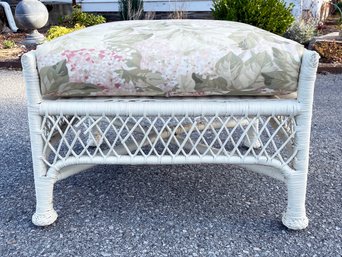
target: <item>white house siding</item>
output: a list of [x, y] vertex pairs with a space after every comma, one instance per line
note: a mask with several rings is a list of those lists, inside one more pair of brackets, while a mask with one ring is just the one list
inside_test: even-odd
[[302, 16], [303, 8], [303, 0], [286, 0], [284, 1], [288, 4], [293, 3], [294, 5], [294, 7], [292, 11], [293, 15], [298, 19]]
[[[175, 0], [144, 0], [144, 11], [164, 12], [168, 12], [176, 10], [193, 11], [210, 11], [212, 6], [212, 0], [183, 0], [179, 1]], [[324, 3], [330, 0], [285, 0], [285, 2], [289, 4], [292, 3], [295, 5], [293, 12], [294, 16], [298, 19], [302, 17], [303, 12], [309, 11], [314, 18], [319, 18], [320, 14], [321, 7]], [[118, 12], [119, 8], [118, 0], [80, 0], [82, 6], [82, 10], [86, 12]]]
[[[183, 1], [171, 0], [144, 0], [144, 10], [149, 11], [168, 12], [176, 10], [195, 11], [209, 11], [212, 6], [212, 0], [187, 0]], [[118, 1], [110, 0], [98, 0], [100, 1], [92, 0], [82, 0], [81, 2], [82, 6], [82, 10], [86, 12], [117, 12], [119, 9], [119, 5]]]

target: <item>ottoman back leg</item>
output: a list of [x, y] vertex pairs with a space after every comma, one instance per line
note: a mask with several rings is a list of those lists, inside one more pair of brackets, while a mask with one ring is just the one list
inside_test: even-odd
[[314, 90], [314, 86], [316, 78], [316, 71], [318, 64], [319, 58], [318, 54], [311, 52], [305, 52], [302, 62], [298, 90], [298, 101], [302, 107], [300, 113], [296, 118], [297, 127], [296, 128], [297, 131], [295, 141], [295, 146], [298, 150], [294, 163], [294, 171], [287, 174], [286, 181], [288, 193], [288, 200], [287, 209], [282, 220], [284, 225], [291, 229], [304, 229], [308, 224], [308, 219], [306, 216], [305, 204], [309, 158], [309, 153], [311, 125]]

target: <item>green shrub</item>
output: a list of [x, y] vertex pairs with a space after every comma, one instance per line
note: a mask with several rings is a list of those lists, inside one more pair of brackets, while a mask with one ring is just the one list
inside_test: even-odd
[[78, 30], [85, 28], [85, 26], [82, 26], [78, 24], [76, 24], [74, 28], [69, 28], [61, 26], [52, 26], [47, 32], [46, 37], [48, 41], [49, 41], [56, 38], [72, 32]]
[[103, 16], [99, 15], [96, 15], [89, 13], [82, 12], [80, 8], [77, 6], [72, 8], [74, 9], [73, 10], [71, 14], [64, 17], [60, 20], [60, 24], [65, 26], [68, 27], [74, 27], [77, 23], [78, 25], [87, 27], [103, 23], [107, 22], [106, 21], [106, 20]]
[[3, 48], [6, 49], [10, 49], [16, 47], [16, 45], [14, 41], [12, 40], [4, 40], [3, 43]]
[[120, 15], [122, 20], [135, 20], [142, 19], [144, 12], [143, 5], [143, 1], [141, 0], [120, 0], [119, 3], [119, 7]]
[[294, 6], [293, 3], [286, 7], [286, 3], [282, 0], [214, 0], [213, 4], [212, 13], [215, 19], [241, 22], [249, 24], [274, 33], [282, 36], [295, 20], [291, 12]]
[[306, 21], [302, 20], [300, 21], [295, 21], [291, 26], [286, 32], [283, 36], [287, 38], [298, 42], [302, 44], [307, 44], [316, 34], [316, 29], [317, 25], [316, 22], [312, 21]]
[[334, 14], [337, 13], [340, 15], [340, 20], [339, 18], [338, 22], [341, 26], [342, 22], [342, 2], [339, 2], [334, 4], [333, 2], [332, 4], [334, 8], [333, 10]]
[[[341, 2], [333, 3], [332, 2], [333, 7], [333, 11], [332, 9], [333, 14], [337, 13], [340, 14], [342, 10], [342, 0]], [[342, 17], [342, 14], [341, 15]]]

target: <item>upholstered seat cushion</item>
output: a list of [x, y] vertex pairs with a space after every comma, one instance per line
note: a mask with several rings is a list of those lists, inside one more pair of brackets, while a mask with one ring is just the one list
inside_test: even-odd
[[221, 95], [274, 95], [291, 93], [296, 91], [300, 64], [304, 49], [302, 45], [249, 25], [233, 22], [205, 20], [167, 20], [149, 21], [145, 20], [107, 23], [84, 29], [64, 36], [39, 46], [36, 52], [42, 95], [50, 97], [91, 96], [184, 96]]

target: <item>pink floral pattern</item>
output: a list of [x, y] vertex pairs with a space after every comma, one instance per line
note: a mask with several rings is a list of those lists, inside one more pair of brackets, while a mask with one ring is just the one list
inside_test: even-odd
[[59, 97], [68, 96], [111, 96], [124, 95], [147, 96], [194, 96], [217, 95], [265, 95], [286, 94], [296, 91], [300, 64], [304, 49], [300, 44], [248, 25], [234, 22], [201, 20], [167, 20], [162, 21], [135, 21], [107, 23], [75, 32], [39, 46], [36, 51], [37, 60], [43, 95]]
[[[78, 50], [66, 50], [61, 53], [61, 57], [65, 57], [67, 66], [69, 73], [70, 82], [79, 83], [90, 83], [95, 85], [104, 90], [108, 88], [114, 87], [118, 88], [125, 82], [117, 76], [111, 76], [106, 70], [118, 70], [122, 68], [124, 64], [124, 60], [122, 56], [115, 52], [107, 50], [97, 50], [93, 48], [87, 49], [83, 48]], [[107, 67], [107, 69], [103, 69], [104, 63]], [[92, 69], [84, 68], [86, 66]]]

